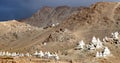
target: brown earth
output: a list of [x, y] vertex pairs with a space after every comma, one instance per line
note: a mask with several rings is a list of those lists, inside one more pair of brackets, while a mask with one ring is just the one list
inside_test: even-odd
[[[87, 43], [89, 43], [92, 37], [95, 36], [100, 37], [100, 39], [101, 39], [106, 36], [110, 36], [111, 32], [120, 31], [120, 3], [118, 2], [99, 2], [95, 4], [94, 4], [89, 7], [73, 8], [65, 6], [57, 7], [58, 8], [45, 7], [39, 11], [30, 18], [18, 21], [14, 20], [6, 22], [1, 22], [0, 25], [0, 49], [2, 51], [7, 51], [14, 52], [12, 51], [19, 52], [24, 52], [22, 53], [28, 52], [32, 53], [37, 50], [48, 51], [53, 52], [57, 52], [60, 56], [61, 60], [56, 63], [64, 63], [63, 61], [71, 63], [77, 63], [75, 62], [82, 63], [94, 63], [98, 62], [105, 63], [116, 63], [118, 62], [120, 57], [119, 54], [119, 47], [116, 48], [116, 46], [112, 44], [108, 44], [108, 45], [112, 51], [114, 57], [102, 59], [98, 59], [94, 57], [95, 52], [85, 50], [81, 51], [81, 50], [78, 51], [74, 50], [74, 48], [78, 42], [79, 40], [83, 40]], [[52, 24], [57, 23], [61, 23], [57, 26], [53, 27], [49, 27]], [[27, 63], [29, 62], [25, 59], [20, 59], [20, 57], [17, 61], [20, 60], [24, 61]], [[43, 45], [43, 43], [47, 43], [47, 45]], [[44, 27], [48, 27], [49, 28], [45, 28], [44, 30]], [[11, 59], [13, 60], [11, 61], [16, 61], [16, 60]], [[2, 59], [4, 61], [8, 61], [6, 60]], [[38, 62], [34, 62], [32, 63], [36, 63]], [[51, 62], [52, 63], [55, 61]], [[17, 62], [20, 63], [22, 62]]]

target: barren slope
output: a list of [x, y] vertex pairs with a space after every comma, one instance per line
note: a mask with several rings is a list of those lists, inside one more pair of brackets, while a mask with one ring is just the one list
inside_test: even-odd
[[75, 13], [81, 9], [79, 8], [64, 6], [60, 6], [55, 8], [51, 7], [46, 7], [48, 6], [44, 7], [33, 15], [32, 17], [22, 20], [21, 21], [34, 26], [40, 27], [44, 27], [48, 26], [52, 24], [60, 23], [67, 18], [72, 14]]
[[[5, 47], [1, 49], [6, 49], [8, 46], [7, 44], [5, 45], [4, 43], [8, 43], [9, 45], [9, 49], [11, 47], [19, 48], [24, 46], [26, 47], [25, 45], [30, 45], [26, 48], [32, 47], [34, 50], [34, 46], [33, 43], [37, 45], [38, 44], [42, 44], [44, 42], [50, 42], [47, 44], [51, 43], [56, 42], [54, 43], [61, 42], [59, 40], [63, 33], [62, 41], [64, 45], [64, 42], [70, 42], [82, 39], [88, 39], [85, 41], [90, 41], [88, 40], [92, 38], [91, 37], [95, 35], [95, 36], [104, 37], [104, 36], [109, 34], [114, 31], [118, 31], [120, 30], [119, 13], [119, 7], [120, 7], [119, 3], [109, 2], [103, 3], [100, 2], [95, 4], [91, 6], [89, 7], [91, 8], [80, 8], [82, 9], [78, 12], [79, 11], [74, 11], [74, 13], [68, 13], [67, 15], [71, 16], [61, 23], [58, 26], [46, 29], [43, 29], [39, 27], [39, 22], [40, 24], [40, 25], [47, 22], [51, 19], [51, 14], [53, 14], [54, 13], [53, 8], [46, 7], [29, 19], [25, 20], [23, 20], [23, 22], [11, 22], [0, 23], [1, 29], [0, 27], [1, 33], [0, 31], [1, 39], [1, 44]], [[41, 14], [42, 16], [45, 12], [48, 16], [49, 13], [50, 11], [53, 12], [53, 13], [50, 13], [49, 18], [44, 18], [47, 20], [39, 20], [39, 16], [41, 19]], [[62, 12], [64, 9], [65, 11], [63, 12], [68, 12], [68, 9], [71, 7], [60, 7], [56, 8], [56, 10]], [[63, 19], [59, 16], [56, 20], [60, 21], [60, 19], [62, 20]], [[38, 45], [39, 48], [35, 48], [38, 49], [42, 49], [41, 46], [42, 45]], [[62, 16], [67, 14], [59, 13], [57, 14], [64, 14], [60, 16]], [[35, 24], [37, 26], [35, 26], [31, 24]], [[44, 48], [43, 46], [43, 49], [47, 49], [46, 47]], [[56, 14], [53, 15], [56, 16]], [[67, 31], [67, 32], [65, 31], [66, 29]], [[20, 43], [19, 44], [19, 45], [16, 44]], [[52, 46], [51, 46], [51, 47], [55, 48]], [[53, 18], [55, 19], [54, 16]], [[69, 11], [71, 11], [70, 9]], [[47, 11], [48, 13], [46, 13]], [[41, 23], [42, 22], [44, 23]], [[8, 25], [5, 25], [6, 24]], [[64, 35], [65, 34], [67, 35]], [[23, 44], [24, 43], [26, 44]]]
[[[0, 25], [1, 26], [0, 29], [0, 50], [14, 51], [19, 52], [29, 52], [31, 53], [37, 50], [49, 51], [53, 52], [57, 52], [61, 54], [63, 54], [62, 59], [78, 59], [82, 60], [87, 57], [85, 56], [88, 54], [93, 54], [91, 53], [83, 53], [85, 52], [78, 53], [81, 51], [77, 51], [77, 52], [72, 50], [76, 45], [78, 41], [82, 39], [86, 42], [90, 42], [91, 38], [94, 36], [96, 36], [102, 38], [105, 36], [107, 36], [111, 34], [109, 33], [116, 31], [120, 31], [120, 3], [118, 2], [101, 2], [94, 4], [88, 8], [79, 8], [81, 9], [75, 8], [75, 11], [73, 7], [72, 9], [69, 7], [62, 7], [54, 8], [46, 7], [34, 15], [30, 18], [20, 21], [15, 21], [1, 22]], [[45, 27], [55, 23], [56, 23], [59, 22], [60, 24], [54, 27], [49, 27], [45, 29], [42, 28]], [[113, 51], [112, 52], [116, 54], [117, 57], [118, 53], [115, 52], [119, 52], [119, 48], [115, 50], [114, 51], [115, 47], [111, 47], [111, 48]], [[91, 56], [87, 58], [89, 62], [90, 59], [91, 60]], [[68, 56], [63, 56], [67, 54], [65, 53], [67, 52], [69, 53]], [[119, 57], [118, 56], [117, 61], [119, 61]], [[44, 43], [47, 43], [47, 45], [44, 45]], [[83, 59], [79, 58], [82, 57], [83, 57]], [[112, 46], [111, 44], [109, 47]], [[117, 58], [112, 58], [115, 59]], [[105, 61], [107, 61], [106, 59]], [[75, 55], [72, 55], [73, 54]], [[80, 55], [77, 55], [78, 54]]]
[[82, 9], [82, 10], [77, 13], [73, 15], [72, 15], [62, 23], [59, 27], [60, 28], [66, 29], [64, 28], [66, 28], [72, 31], [80, 38], [85, 39], [83, 38], [88, 39], [93, 37], [91, 36], [97, 36], [102, 37], [106, 36], [112, 32], [115, 31], [120, 31], [120, 20], [119, 22], [120, 17], [119, 10], [120, 12], [119, 6], [120, 8], [119, 1], [118, 3], [116, 2], [100, 2], [95, 4], [94, 4], [89, 8]]

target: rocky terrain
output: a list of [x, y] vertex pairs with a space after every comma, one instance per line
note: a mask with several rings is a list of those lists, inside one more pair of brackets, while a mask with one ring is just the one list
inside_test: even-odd
[[[12, 20], [5, 22], [0, 22], [0, 47], [0, 51], [18, 52], [23, 53], [28, 53], [32, 54], [36, 51], [40, 51], [41, 50], [44, 52], [48, 51], [54, 53], [56, 52], [60, 58], [58, 61], [54, 60], [40, 58], [30, 57], [25, 58], [27, 57], [18, 58], [20, 57], [15, 58], [3, 57], [0, 58], [1, 63], [116, 63], [119, 61], [120, 57], [119, 55], [120, 51], [119, 52], [120, 47], [118, 43], [116, 44], [116, 39], [115, 41], [113, 37], [111, 42], [108, 39], [107, 43], [103, 41], [103, 39], [106, 35], [107, 36], [110, 38], [111, 38], [111, 33], [116, 31], [120, 32], [120, 7], [120, 3], [118, 2], [99, 2], [94, 4], [89, 7], [79, 7], [81, 8], [74, 7], [62, 6], [54, 8], [50, 7], [45, 7], [43, 8], [32, 16], [32, 17], [25, 19], [17, 21], [18, 20]], [[99, 37], [104, 46], [102, 49], [106, 46], [110, 49], [112, 56], [107, 57], [103, 58], [96, 58], [96, 52], [100, 50], [95, 50], [91, 51], [87, 50], [87, 46], [82, 50], [75, 50], [75, 48], [79, 42], [79, 41], [84, 40], [85, 44], [90, 44], [93, 36], [94, 36], [98, 38]], [[120, 38], [117, 38], [118, 42]]]
[[39, 11], [38, 11], [31, 17], [23, 20], [19, 20], [23, 22], [24, 22], [33, 26], [42, 27], [44, 27], [49, 26], [53, 24], [60, 23], [70, 16], [71, 15], [81, 10], [82, 7], [76, 8], [78, 7], [75, 7], [61, 6], [55, 8], [46, 6], [44, 7]]

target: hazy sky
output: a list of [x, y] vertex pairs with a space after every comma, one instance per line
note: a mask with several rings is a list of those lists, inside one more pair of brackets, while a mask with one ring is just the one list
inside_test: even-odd
[[[40, 9], [41, 7], [46, 6], [53, 6], [53, 7], [65, 5], [72, 6], [88, 6], [92, 4], [93, 3], [100, 1], [103, 1], [101, 0], [0, 0], [0, 20], [17, 19], [16, 18], [20, 19], [18, 18], [23, 18], [31, 16], [34, 12]], [[103, 0], [106, 1], [115, 1], [120, 2], [120, 0]]]

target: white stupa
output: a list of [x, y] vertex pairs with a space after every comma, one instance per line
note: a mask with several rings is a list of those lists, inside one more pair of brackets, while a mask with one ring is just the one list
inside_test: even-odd
[[81, 40], [78, 45], [77, 48], [80, 49], [84, 49], [85, 44], [83, 40]]
[[7, 51], [5, 55], [8, 56], [10, 56], [9, 52]]
[[18, 55], [16, 54], [18, 53], [14, 52], [10, 55], [14, 57]]
[[19, 53], [15, 54], [18, 56], [21, 54]]
[[5, 50], [3, 53], [2, 51], [2, 56], [5, 56], [6, 54]]
[[43, 55], [47, 58], [50, 58], [52, 55], [51, 56], [50, 52], [45, 52], [45, 55]]
[[21, 57], [26, 56], [22, 53], [20, 53], [19, 56]]
[[28, 57], [32, 56], [29, 54], [31, 53], [29, 53], [24, 54]]
[[58, 55], [56, 53], [55, 55], [55, 60], [59, 60], [60, 59]]
[[108, 37], [106, 35], [104, 39], [103, 37], [103, 42], [104, 42], [108, 41]]
[[114, 36], [114, 33], [111, 33], [112, 36]]
[[38, 54], [39, 57], [43, 57], [44, 55], [44, 54], [41, 50]]
[[36, 50], [35, 53], [33, 55], [37, 56], [38, 54], [38, 52]]
[[97, 52], [96, 55], [97, 58], [102, 57], [103, 57], [103, 53], [101, 52]]
[[56, 25], [59, 25], [59, 23], [56, 23]]
[[52, 24], [52, 27], [55, 27], [55, 24]]
[[47, 52], [48, 59], [49, 58], [50, 58], [51, 55], [50, 52]]
[[109, 37], [105, 36], [105, 39], [108, 40], [108, 38]]
[[103, 55], [101, 51], [99, 54], [100, 57], [103, 57]]
[[118, 38], [119, 34], [118, 32], [115, 32], [114, 35], [115, 38], [118, 39], [119, 39], [119, 36]]
[[9, 53], [8, 52], [8, 56], [11, 56], [13, 54]]
[[103, 44], [102, 46], [102, 43], [98, 37], [97, 41], [96, 48], [102, 48]]
[[119, 37], [119, 33], [117, 32], [113, 33], [110, 34], [114, 37], [112, 38], [119, 39], [118, 35]]
[[45, 41], [43, 44], [44, 46], [48, 44], [46, 43]]
[[98, 51], [96, 54], [96, 57], [100, 57], [100, 53]]
[[105, 47], [103, 53], [104, 58], [105, 57], [110, 55], [111, 53], [109, 49], [107, 48], [109, 47]]
[[95, 46], [97, 44], [97, 40], [95, 36], [93, 36], [92, 41], [92, 42]]

